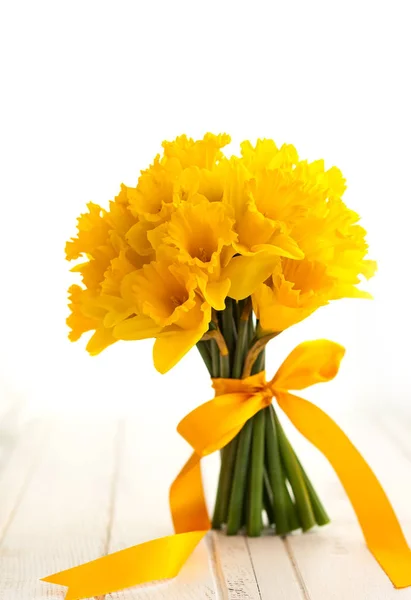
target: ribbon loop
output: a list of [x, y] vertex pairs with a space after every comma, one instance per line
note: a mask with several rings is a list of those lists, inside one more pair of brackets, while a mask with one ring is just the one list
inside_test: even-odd
[[340, 345], [334, 342], [327, 340], [320, 339], [320, 340], [305, 342], [297, 346], [289, 355], [282, 364], [271, 382], [273, 390], [280, 390], [284, 391], [304, 389], [317, 383], [330, 381], [337, 375], [341, 361], [345, 353], [345, 349]]
[[244, 379], [214, 379], [215, 398], [192, 411], [178, 424], [178, 431], [195, 451], [170, 487], [170, 507], [176, 534], [132, 547], [48, 577], [44, 581], [70, 586], [65, 600], [77, 600], [105, 594], [150, 581], [174, 577], [210, 527], [202, 483], [200, 462], [202, 457], [223, 447], [232, 440], [250, 418], [271, 402], [273, 396], [298, 430], [323, 453], [330, 462], [341, 481], [356, 513], [369, 549], [393, 583], [397, 588], [411, 586], [411, 553], [389, 500], [371, 469], [347, 437], [331, 418], [311, 403], [290, 393], [289, 390], [300, 390], [316, 383], [328, 381], [336, 376], [344, 351], [343, 347], [325, 339], [300, 344], [286, 359], [273, 379], [267, 383], [263, 372]]

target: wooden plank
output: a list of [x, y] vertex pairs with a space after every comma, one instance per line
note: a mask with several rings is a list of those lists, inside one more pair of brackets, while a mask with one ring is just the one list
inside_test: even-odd
[[[37, 468], [5, 533], [0, 551], [0, 597], [9, 600], [55, 600], [64, 598], [65, 588], [41, 582], [38, 578], [101, 556], [107, 549], [107, 534], [111, 511], [111, 489], [115, 467], [115, 449], [118, 426], [116, 422], [101, 424], [71, 422], [56, 424], [53, 429], [49, 447]], [[8, 468], [8, 477], [2, 481], [1, 489], [2, 499], [7, 498], [9, 485], [13, 482], [12, 472]]]
[[267, 535], [260, 538], [249, 538], [246, 540], [259, 590], [262, 600], [269, 600], [275, 598], [275, 600], [301, 600], [306, 598], [304, 586], [298, 575], [291, 561], [282, 539], [273, 535]]
[[18, 413], [20, 413], [24, 403], [22, 397], [9, 386], [6, 380], [0, 376], [0, 440], [3, 433], [5, 433], [7, 428], [13, 427], [16, 423]]
[[224, 533], [214, 532], [210, 535], [214, 536], [217, 561], [223, 582], [226, 594], [224, 597], [228, 600], [260, 600], [262, 599], [256, 578], [252, 561], [245, 537], [241, 535], [233, 536], [226, 536]]
[[[317, 451], [298, 441], [294, 442], [295, 436], [292, 436], [293, 443], [331, 514], [332, 524], [315, 532], [302, 535], [297, 534], [287, 537], [286, 546], [291, 559], [295, 564], [303, 579], [304, 585], [311, 600], [343, 600], [350, 598], [365, 600], [400, 600], [411, 599], [411, 589], [395, 590], [365, 545], [362, 534], [352, 509], [342, 487], [333, 471]], [[387, 434], [369, 418], [365, 420], [353, 420], [341, 415], [339, 422], [373, 468], [387, 492], [403, 525], [405, 534], [411, 539], [411, 516], [410, 511], [411, 483], [411, 463]], [[304, 446], [304, 451], [298, 446]]]
[[19, 432], [23, 429], [22, 420], [22, 414], [23, 402], [21, 397], [7, 387], [5, 381], [0, 379], [0, 470], [7, 462], [11, 454], [13, 448], [18, 438]]
[[2, 471], [0, 478], [0, 546], [14, 515], [21, 501], [34, 470], [40, 454], [47, 440], [47, 436], [48, 428], [46, 423], [34, 422], [27, 425], [23, 428], [19, 444], [11, 449], [9, 458]]
[[[168, 448], [167, 434], [177, 439], [174, 432], [158, 432], [163, 442], [159, 445], [148, 439], [147, 426], [138, 421], [128, 421], [122, 428], [121, 437], [123, 441], [114, 504], [113, 523], [110, 537], [109, 552], [113, 552], [153, 538], [171, 534], [172, 528], [168, 504], [168, 489], [172, 479], [174, 461], [180, 468], [183, 463], [180, 457], [188, 458], [187, 449], [182, 445], [182, 452], [173, 450], [164, 453], [164, 448]], [[142, 585], [117, 593], [108, 594], [105, 600], [214, 600], [218, 598], [206, 542], [202, 541], [195, 550], [176, 578], [165, 582]]]

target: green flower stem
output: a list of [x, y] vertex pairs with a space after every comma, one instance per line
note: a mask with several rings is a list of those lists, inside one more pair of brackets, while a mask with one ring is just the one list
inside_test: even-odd
[[223, 355], [220, 354], [220, 363], [219, 365], [220, 369], [219, 373], [221, 378], [229, 378], [230, 376], [230, 356], [229, 354]]
[[327, 525], [330, 521], [330, 519], [312, 484], [301, 464], [298, 458], [296, 457], [297, 462], [299, 466], [307, 489], [310, 499], [316, 522], [320, 526]]
[[[221, 452], [221, 466], [216, 501], [212, 523], [213, 529], [219, 529], [227, 523], [227, 535], [235, 535], [245, 526], [248, 536], [259, 536], [263, 527], [262, 517], [265, 510], [270, 525], [274, 526], [277, 534], [284, 535], [296, 529], [308, 530], [316, 523], [323, 525], [329, 522], [329, 518], [308, 477], [287, 438], [272, 405], [258, 413], [246, 423], [240, 432]], [[212, 377], [228, 377], [239, 378], [260, 372], [265, 369], [265, 345], [275, 334], [257, 337], [250, 299], [239, 302], [227, 298], [225, 311], [215, 312], [206, 339], [196, 345]]]
[[[241, 522], [240, 529], [245, 528], [247, 524], [248, 512], [248, 507], [249, 503], [248, 492], [250, 486], [251, 466], [251, 461], [249, 458], [248, 462], [244, 496], [241, 514]], [[252, 443], [253, 433], [251, 439], [251, 445]], [[250, 454], [251, 452], [251, 446], [250, 448]], [[253, 418], [251, 420], [253, 423]]]
[[252, 375], [256, 374], [264, 370], [265, 368], [265, 347], [260, 353], [253, 366], [251, 372]]
[[280, 456], [279, 443], [276, 425], [273, 415], [268, 406], [265, 410], [265, 421], [266, 433], [265, 437], [266, 449], [266, 462], [267, 472], [273, 496], [273, 505], [276, 522], [276, 533], [281, 535], [290, 532], [287, 507], [288, 508], [286, 483]]
[[246, 299], [245, 301], [244, 299], [237, 302], [236, 303], [236, 313], [237, 331], [238, 329], [239, 322], [243, 313], [244, 307], [246, 303]]
[[210, 350], [212, 362], [212, 378], [216, 378], [220, 376], [220, 353], [216, 342], [213, 338], [210, 341]]
[[269, 408], [276, 426], [281, 454], [287, 476], [292, 488], [299, 519], [301, 523], [303, 531], [306, 531], [313, 527], [316, 523], [308, 492], [300, 468], [293, 450], [280, 425], [278, 418], [272, 405]]
[[285, 480], [286, 498], [286, 507], [288, 518], [289, 528], [290, 532], [302, 527], [294, 501], [291, 495]]
[[234, 301], [230, 298], [226, 298], [226, 307], [221, 314], [221, 318], [222, 332], [226, 342], [230, 355], [233, 356], [234, 354], [236, 344], [237, 336], [236, 324], [235, 323], [233, 311], [233, 305]]
[[227, 526], [227, 535], [236, 535], [241, 526], [246, 485], [252, 434], [252, 418], [246, 422], [238, 436], [238, 445], [234, 472], [228, 513]]
[[244, 363], [243, 371], [242, 376], [247, 378], [251, 373], [255, 363], [261, 352], [269, 341], [278, 335], [275, 331], [274, 333], [268, 334], [261, 337], [254, 338], [251, 344]]
[[213, 529], [220, 529], [223, 523], [227, 522], [228, 507], [230, 498], [231, 487], [238, 443], [238, 436], [236, 436], [228, 445], [223, 448], [221, 455], [221, 463], [217, 494], [215, 507], [212, 522]]
[[210, 375], [212, 376], [212, 360], [211, 355], [207, 341], [199, 341], [196, 346], [207, 368]]
[[261, 536], [261, 530], [262, 501], [263, 489], [264, 454], [265, 410], [260, 410], [253, 418], [252, 448], [250, 470], [250, 480], [248, 488], [247, 525], [247, 535], [251, 537]]
[[249, 314], [245, 307], [239, 321], [237, 342], [235, 350], [233, 366], [232, 373], [232, 377], [237, 379], [241, 378], [245, 356], [247, 355], [248, 349], [248, 326]]
[[[329, 517], [311, 482], [302, 465], [290, 444], [288, 440], [288, 445], [293, 453], [300, 470], [310, 499], [316, 522], [318, 525], [322, 526], [329, 523], [330, 521]], [[282, 436], [286, 437], [283, 429], [280, 422], [278, 421], [280, 430], [281, 428]]]
[[251, 312], [248, 321], [248, 345], [250, 345], [254, 337], [255, 331], [254, 323], [253, 318], [253, 314], [251, 310]]
[[263, 491], [263, 505], [268, 518], [269, 524], [274, 526], [275, 522], [275, 517], [273, 501], [273, 495], [270, 484], [266, 467], [264, 469], [263, 480], [264, 484]]

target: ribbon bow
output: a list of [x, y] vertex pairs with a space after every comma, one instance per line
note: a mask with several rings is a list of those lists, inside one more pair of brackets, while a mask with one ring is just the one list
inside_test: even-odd
[[271, 403], [273, 396], [297, 429], [326, 456], [336, 472], [356, 513], [368, 547], [396, 588], [411, 586], [411, 552], [389, 500], [371, 469], [344, 433], [328, 415], [310, 402], [292, 394], [288, 390], [301, 390], [316, 383], [328, 381], [335, 377], [345, 350], [340, 345], [326, 340], [318, 340], [301, 344], [292, 351], [271, 381], [266, 382], [264, 372], [242, 379], [214, 379], [215, 398], [192, 411], [179, 424], [177, 430], [195, 450], [170, 488], [170, 507], [176, 535], [153, 540], [103, 557], [45, 578], [44, 581], [69, 586], [65, 600], [77, 600], [105, 594], [150, 581], [174, 577], [197, 545], [211, 527], [203, 492], [200, 463], [201, 458], [223, 447], [230, 442], [252, 416]]

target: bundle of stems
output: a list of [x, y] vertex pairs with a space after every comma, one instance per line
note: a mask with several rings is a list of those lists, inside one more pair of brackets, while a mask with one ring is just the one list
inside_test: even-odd
[[[273, 405], [260, 411], [247, 422], [239, 433], [221, 452], [221, 466], [212, 525], [214, 529], [225, 529], [228, 535], [234, 535], [245, 529], [247, 536], [260, 536], [266, 526], [274, 527], [277, 534], [284, 535], [296, 529], [308, 530], [315, 525], [323, 525], [329, 522], [329, 518], [310, 481], [285, 434]], [[250, 299], [237, 302], [227, 297], [225, 310], [215, 313], [209, 332], [197, 346], [212, 378], [241, 378], [265, 370], [265, 345], [274, 335], [261, 335], [253, 313]]]

